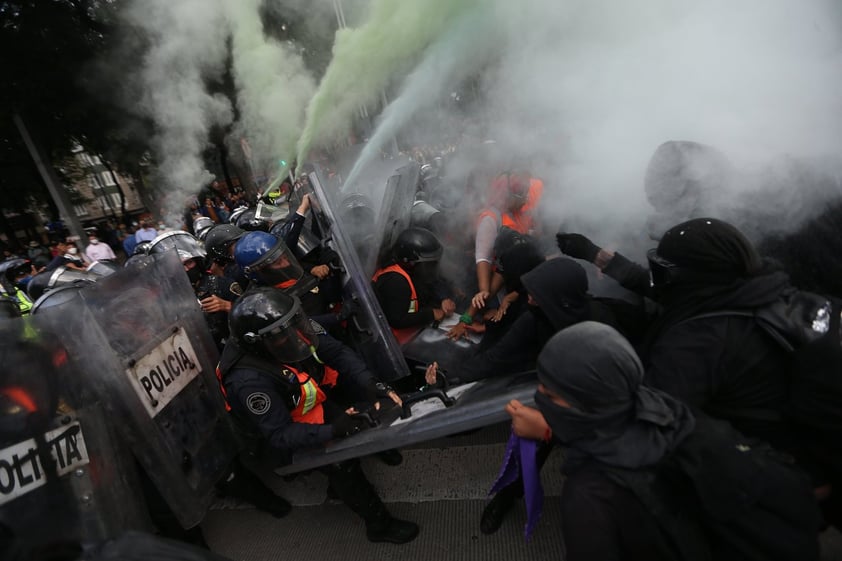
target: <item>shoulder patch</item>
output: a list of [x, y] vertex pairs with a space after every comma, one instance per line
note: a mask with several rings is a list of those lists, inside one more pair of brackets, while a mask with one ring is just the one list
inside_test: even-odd
[[317, 335], [326, 335], [327, 332], [323, 326], [317, 322], [309, 318], [310, 325], [313, 331]]
[[247, 397], [246, 404], [249, 411], [256, 415], [261, 415], [266, 413], [271, 407], [271, 400], [267, 393], [261, 392], [254, 392]]

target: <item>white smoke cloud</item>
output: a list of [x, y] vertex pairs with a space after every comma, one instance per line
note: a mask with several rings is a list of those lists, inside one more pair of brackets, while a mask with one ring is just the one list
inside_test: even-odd
[[205, 169], [201, 154], [208, 141], [208, 132], [213, 125], [229, 123], [232, 117], [230, 102], [222, 96], [209, 93], [205, 85], [207, 80], [217, 75], [226, 55], [224, 23], [215, 10], [205, 8], [214, 3], [196, 0], [173, 3], [164, 0], [151, 0], [132, 6], [125, 16], [131, 24], [144, 33], [150, 47], [138, 65], [137, 72], [142, 91], [138, 92], [140, 109], [152, 119], [156, 128], [155, 144], [159, 164], [158, 175], [168, 193], [167, 220], [177, 222], [181, 208], [186, 200], [212, 178]]
[[294, 156], [294, 148], [303, 123], [304, 109], [315, 90], [315, 82], [304, 65], [300, 55], [289, 46], [266, 38], [258, 11], [262, 0], [241, 0], [227, 4], [226, 14], [231, 24], [233, 69], [237, 90], [237, 103], [241, 116], [234, 133], [235, 138], [247, 138], [253, 153], [253, 167], [260, 170], [266, 169], [280, 172], [278, 160], [291, 161]]

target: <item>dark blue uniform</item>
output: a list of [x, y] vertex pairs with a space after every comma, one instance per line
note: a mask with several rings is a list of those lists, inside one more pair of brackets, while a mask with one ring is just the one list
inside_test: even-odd
[[[296, 378], [284, 375], [283, 366], [263, 359], [253, 354], [247, 354], [232, 340], [227, 344], [220, 361], [220, 375], [230, 405], [235, 416], [257, 429], [273, 449], [284, 451], [290, 454], [300, 448], [311, 448], [325, 443], [333, 438], [332, 426], [328, 424], [313, 424], [294, 422], [291, 413], [300, 397], [300, 386]], [[329, 421], [332, 411], [344, 411], [348, 405], [343, 404], [337, 408], [332, 401], [338, 391], [352, 403], [366, 401], [376, 380], [356, 353], [327, 334], [320, 334], [317, 355], [322, 362], [336, 370], [339, 374], [335, 391], [326, 391], [328, 399], [325, 403], [325, 423]], [[314, 360], [307, 360], [311, 364], [299, 363], [292, 366], [299, 371], [308, 373], [319, 384], [324, 376], [324, 369]]]

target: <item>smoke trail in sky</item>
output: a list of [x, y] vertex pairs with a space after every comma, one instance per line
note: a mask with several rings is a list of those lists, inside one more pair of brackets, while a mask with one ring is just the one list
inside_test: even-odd
[[303, 162], [312, 144], [330, 141], [348, 130], [355, 110], [377, 99], [395, 74], [407, 71], [415, 56], [439, 36], [452, 20], [468, 9], [479, 4], [480, 0], [428, 0], [424, 2], [410, 2], [403, 0], [373, 0], [367, 21], [358, 28], [337, 31], [332, 61], [308, 107], [305, 128], [298, 143], [297, 159]]
[[262, 170], [277, 170], [279, 177], [283, 171], [280, 161], [290, 162], [294, 155], [295, 144], [303, 124], [304, 110], [315, 89], [314, 80], [304, 65], [300, 55], [289, 45], [285, 45], [266, 37], [259, 14], [260, 0], [240, 0], [227, 4], [227, 15], [230, 21], [232, 33], [232, 63], [237, 90], [237, 105], [241, 115], [234, 133], [235, 138], [247, 138], [252, 149], [252, 167]]
[[464, 14], [448, 25], [447, 31], [430, 47], [417, 67], [409, 76], [399, 96], [384, 109], [374, 135], [366, 144], [345, 183], [346, 188], [354, 189], [357, 177], [372, 160], [379, 155], [380, 150], [416, 113], [440, 99], [446, 87], [452, 84], [466, 68], [475, 68], [484, 64], [494, 51], [495, 43], [493, 29], [496, 22], [489, 12], [475, 10]]

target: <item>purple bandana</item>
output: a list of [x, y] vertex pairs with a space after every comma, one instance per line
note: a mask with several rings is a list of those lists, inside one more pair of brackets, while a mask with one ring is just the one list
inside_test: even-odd
[[539, 471], [536, 461], [537, 441], [519, 437], [512, 432], [508, 442], [503, 463], [497, 478], [488, 494], [494, 494], [517, 481], [518, 477], [522, 477], [527, 515], [527, 522], [524, 529], [525, 539], [528, 541], [541, 516], [544, 498]]

